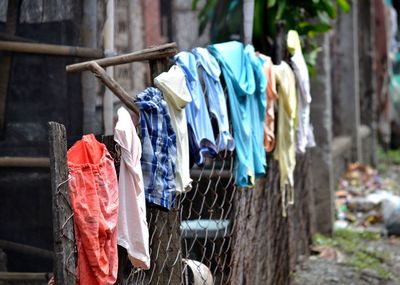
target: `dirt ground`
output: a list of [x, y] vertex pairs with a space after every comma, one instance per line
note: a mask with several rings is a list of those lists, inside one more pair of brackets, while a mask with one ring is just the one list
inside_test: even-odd
[[400, 239], [385, 238], [375, 241], [363, 241], [363, 246], [374, 252], [383, 252], [388, 255], [384, 258], [380, 259], [380, 267], [377, 269], [375, 265], [368, 266], [367, 263], [366, 268], [361, 269], [353, 264], [350, 256], [344, 255], [344, 260], [327, 259], [316, 255], [299, 264], [297, 271], [294, 276], [294, 285], [396, 285], [400, 284]]
[[[355, 221], [343, 229], [336, 230], [333, 237], [315, 236], [313, 248], [314, 255], [309, 258], [299, 262], [297, 269], [293, 277], [293, 285], [400, 285], [400, 237], [389, 237], [385, 235], [385, 228], [383, 223], [374, 223], [373, 225], [361, 226]], [[378, 166], [379, 187], [399, 196], [400, 193], [400, 167], [398, 161], [394, 163], [389, 159], [385, 158]]]

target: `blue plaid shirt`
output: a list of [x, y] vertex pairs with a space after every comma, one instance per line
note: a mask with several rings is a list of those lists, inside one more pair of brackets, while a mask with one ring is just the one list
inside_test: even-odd
[[147, 203], [157, 205], [169, 209], [174, 206], [176, 189], [175, 174], [176, 150], [176, 136], [172, 128], [169, 115], [166, 104], [159, 89], [153, 87], [149, 87], [136, 96], [136, 103], [140, 110], [141, 139], [142, 145], [142, 153], [141, 162], [146, 199]]

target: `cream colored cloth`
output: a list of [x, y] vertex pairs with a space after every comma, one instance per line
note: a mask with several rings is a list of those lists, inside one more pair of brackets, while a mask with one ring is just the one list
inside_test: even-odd
[[296, 150], [295, 138], [297, 110], [297, 98], [295, 84], [295, 78], [293, 72], [290, 67], [286, 62], [282, 61], [281, 64], [273, 66], [276, 82], [276, 88], [278, 96], [278, 126], [276, 143], [276, 147], [274, 153], [274, 158], [278, 160], [280, 172], [280, 186], [282, 193], [282, 200], [283, 216], [287, 216], [287, 207], [294, 203], [294, 179], [293, 175], [296, 162], [295, 154]]
[[115, 128], [114, 140], [117, 142], [121, 149], [121, 157], [118, 186], [119, 202], [117, 236], [117, 243], [127, 250], [129, 259], [134, 267], [145, 269], [149, 269], [150, 265], [149, 242], [149, 235], [148, 226], [146, 218], [146, 206], [142, 170], [140, 161], [142, 152], [141, 143], [129, 113], [124, 107], [118, 108], [118, 121]]
[[176, 167], [176, 191], [179, 193], [190, 191], [192, 187], [191, 185], [192, 181], [190, 177], [189, 156], [189, 148], [187, 124], [185, 109], [185, 106], [192, 100], [186, 85], [185, 76], [183, 72], [179, 66], [173, 65], [168, 72], [164, 72], [157, 76], [154, 80], [155, 85], [162, 91], [164, 98], [167, 103], [167, 107], [170, 115], [172, 127], [176, 134], [176, 146], [177, 150]]
[[305, 154], [306, 148], [313, 147], [315, 146], [315, 142], [312, 125], [310, 123], [310, 104], [312, 99], [310, 92], [310, 83], [308, 69], [301, 48], [299, 36], [297, 32], [291, 29], [288, 34], [287, 44], [289, 52], [292, 54], [291, 61], [297, 84], [298, 106], [298, 115], [296, 137], [296, 147], [298, 152]]

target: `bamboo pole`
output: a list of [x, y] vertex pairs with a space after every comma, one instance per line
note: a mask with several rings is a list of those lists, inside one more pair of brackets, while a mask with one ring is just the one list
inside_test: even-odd
[[[177, 46], [175, 42], [172, 42], [138, 51], [122, 55], [100, 59], [94, 61], [102, 67], [117, 65], [134, 62], [140, 61], [153, 60], [164, 59], [173, 56], [177, 53]], [[65, 68], [67, 72], [80, 72], [89, 69], [90, 61], [69, 65]]]
[[24, 53], [28, 53], [48, 55], [67, 56], [79, 57], [84, 58], [90, 58], [94, 59], [97, 58], [101, 58], [104, 56], [103, 51], [99, 49], [82, 47], [72, 46], [58, 45], [38, 43], [32, 43], [9, 41], [0, 41], [0, 50], [4, 51]]
[[49, 279], [50, 275], [49, 273], [37, 273], [17, 272], [0, 272], [0, 281], [46, 281]]
[[49, 158], [45, 157], [10, 157], [4, 156], [6, 157], [0, 157], [0, 167], [33, 167], [48, 168], [49, 166]]
[[[95, 133], [98, 128], [96, 117], [96, 80], [89, 71], [81, 73], [81, 86], [83, 109], [83, 133]], [[83, 11], [81, 28], [81, 32], [82, 44], [87, 47], [93, 48], [97, 48], [97, 42], [96, 38], [97, 32], [97, 15], [96, 10], [97, 4], [97, 0], [86, 0], [82, 2], [83, 6]]]
[[[114, 52], [114, 19], [115, 15], [114, 8], [114, 0], [106, 0], [106, 20], [104, 26], [103, 34], [104, 44], [104, 50], [110, 52]], [[114, 102], [112, 92], [108, 89], [106, 89], [103, 98], [103, 112], [104, 134], [107, 135], [113, 135], [113, 124]], [[108, 77], [113, 78], [114, 76], [114, 67], [110, 66], [106, 71]]]
[[137, 115], [139, 116], [140, 114], [138, 107], [134, 104], [133, 99], [130, 98], [128, 94], [113, 78], [109, 76], [105, 70], [97, 63], [93, 61], [89, 63], [89, 68], [95, 75], [97, 77], [120, 99], [125, 105]]
[[53, 259], [54, 258], [54, 254], [52, 251], [24, 244], [9, 241], [5, 240], [0, 240], [0, 248], [6, 250], [8, 250], [21, 253], [35, 256], [49, 259]]

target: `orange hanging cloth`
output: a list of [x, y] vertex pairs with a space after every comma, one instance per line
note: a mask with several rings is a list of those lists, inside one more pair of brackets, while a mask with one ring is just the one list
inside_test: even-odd
[[82, 285], [110, 285], [116, 283], [118, 266], [117, 241], [118, 199], [118, 185], [116, 173], [113, 161], [104, 144], [98, 142], [92, 133], [89, 135], [84, 135], [81, 140], [74, 144], [68, 152], [67, 156], [70, 176], [69, 184], [71, 204], [74, 215], [75, 231], [76, 243], [78, 252], [77, 277], [77, 284]]

